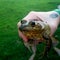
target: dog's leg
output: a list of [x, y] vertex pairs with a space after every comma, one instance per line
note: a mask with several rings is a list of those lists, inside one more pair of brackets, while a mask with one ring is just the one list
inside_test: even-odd
[[24, 42], [24, 44], [28, 49], [31, 53], [31, 50], [28, 42]]
[[60, 56], [60, 49], [56, 47], [58, 45], [59, 41], [58, 42], [55, 38], [51, 37], [54, 50], [56, 51], [59, 56]]
[[36, 52], [36, 45], [32, 45], [32, 49], [33, 53], [29, 59], [29, 60], [33, 60], [35, 56]]

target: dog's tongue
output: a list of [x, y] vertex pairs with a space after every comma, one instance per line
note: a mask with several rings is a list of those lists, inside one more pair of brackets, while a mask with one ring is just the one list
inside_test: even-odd
[[19, 36], [24, 40], [22, 41], [27, 42], [28, 40], [26, 36], [20, 31], [19, 32]]

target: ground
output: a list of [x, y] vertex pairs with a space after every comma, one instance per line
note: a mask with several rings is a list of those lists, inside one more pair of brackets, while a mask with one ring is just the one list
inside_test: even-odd
[[[17, 25], [18, 21], [19, 21], [31, 11], [47, 11], [54, 10], [56, 8], [58, 8], [56, 7], [60, 4], [60, 0], [0, 0], [0, 60], [28, 60], [29, 56], [33, 53], [30, 53], [24, 45], [21, 38], [19, 38], [17, 30]], [[52, 48], [49, 54], [49, 59], [51, 60], [55, 59], [53, 60], [59, 60], [60, 58], [55, 52], [53, 49], [54, 48]], [[39, 47], [42, 45], [38, 45], [37, 48], [37, 54], [35, 58], [35, 60], [40, 60], [37, 58], [41, 57], [39, 55], [39, 53], [42, 48], [43, 47]], [[59, 26], [55, 34], [56, 35], [58, 40], [60, 41], [59, 38], [60, 40], [60, 30], [59, 32], [60, 28]], [[45, 59], [48, 60], [47, 58], [43, 58], [43, 60]], [[60, 44], [58, 46], [60, 49]]]

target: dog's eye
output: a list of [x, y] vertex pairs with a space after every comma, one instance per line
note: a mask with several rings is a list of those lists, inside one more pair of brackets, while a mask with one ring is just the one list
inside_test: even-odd
[[35, 22], [31, 21], [31, 22], [28, 23], [33, 27], [35, 26]]
[[21, 23], [21, 24], [25, 24], [27, 21], [26, 20], [22, 20]]

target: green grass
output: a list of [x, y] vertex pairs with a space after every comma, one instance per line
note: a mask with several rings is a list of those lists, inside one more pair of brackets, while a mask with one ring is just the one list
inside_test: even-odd
[[[60, 4], [60, 0], [0, 0], [0, 60], [28, 60], [28, 59], [31, 54], [27, 49], [27, 47], [26, 49], [20, 38], [18, 37], [17, 26], [18, 21], [20, 20], [25, 16], [31, 11], [47, 11], [52, 10], [58, 7], [56, 6]], [[60, 58], [54, 51], [52, 48], [51, 51], [49, 54], [50, 60], [56, 59], [54, 60], [59, 60]], [[55, 35], [59, 36], [57, 38], [59, 41], [60, 37], [60, 27], [59, 27], [56, 32]], [[36, 55], [35, 60], [40, 60], [37, 58], [41, 57], [38, 55], [39, 53], [40, 47], [39, 49], [40, 45], [37, 46], [38, 50], [37, 48], [38, 53], [37, 51], [37, 56]], [[60, 44], [58, 46], [60, 49]], [[42, 59], [44, 60], [44, 58]]]

